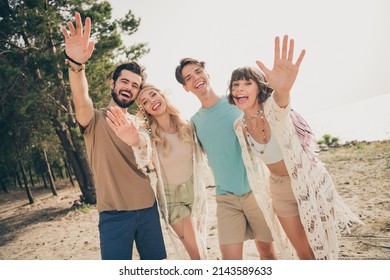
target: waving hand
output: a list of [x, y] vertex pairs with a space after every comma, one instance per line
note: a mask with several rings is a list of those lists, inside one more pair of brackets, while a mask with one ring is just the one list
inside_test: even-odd
[[275, 92], [275, 100], [279, 106], [284, 107], [288, 105], [290, 96], [290, 92], [298, 74], [300, 65], [303, 59], [305, 54], [305, 50], [302, 50], [295, 64], [293, 63], [294, 49], [294, 40], [292, 39], [288, 40], [288, 36], [286, 34], [283, 39], [282, 49], [280, 51], [280, 38], [278, 37], [275, 38], [274, 57], [274, 64], [272, 70], [268, 69], [261, 61], [255, 61], [259, 67], [263, 72], [271, 88], [273, 88]]
[[106, 120], [109, 125], [114, 131], [117, 136], [124, 142], [130, 146], [140, 146], [142, 141], [137, 128], [135, 124], [126, 118], [125, 114], [117, 107], [111, 107], [107, 112], [107, 116]]
[[68, 22], [69, 31], [63, 26], [61, 30], [64, 36], [65, 40], [65, 50], [68, 56], [78, 63], [85, 63], [91, 56], [94, 49], [95, 42], [90, 41], [91, 25], [91, 20], [88, 16], [85, 21], [85, 27], [82, 23], [80, 14], [76, 11], [75, 16], [76, 27], [75, 28], [72, 22]]

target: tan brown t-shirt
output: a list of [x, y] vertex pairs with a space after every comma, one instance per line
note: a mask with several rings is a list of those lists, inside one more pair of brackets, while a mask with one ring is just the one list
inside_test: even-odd
[[117, 137], [115, 133], [109, 126], [106, 120], [106, 115], [107, 109], [95, 110], [93, 118], [84, 131], [84, 136], [88, 158], [94, 177], [97, 196], [97, 210], [101, 211], [118, 210], [116, 211], [129, 210], [137, 210], [152, 207], [155, 200], [155, 196], [148, 177], [143, 170], [139, 169], [132, 148]]

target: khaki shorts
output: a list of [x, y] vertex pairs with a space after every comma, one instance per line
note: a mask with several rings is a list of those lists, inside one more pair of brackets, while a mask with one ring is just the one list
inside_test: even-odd
[[261, 210], [258, 205], [252, 192], [239, 196], [231, 194], [218, 195], [216, 196], [217, 208], [217, 220], [219, 243], [219, 245], [240, 243], [246, 240], [255, 238], [256, 240], [264, 242], [269, 242], [273, 241], [272, 235]]
[[168, 212], [168, 220], [171, 225], [175, 224], [184, 218], [190, 215], [192, 210], [194, 199], [194, 189], [193, 176], [187, 182], [179, 185], [168, 185], [164, 187], [167, 204]]
[[291, 184], [291, 180], [289, 176], [278, 176], [271, 174], [269, 179], [271, 196], [273, 204], [274, 209], [277, 215], [281, 217], [289, 217], [298, 216], [299, 214], [298, 208], [298, 204], [292, 191]]

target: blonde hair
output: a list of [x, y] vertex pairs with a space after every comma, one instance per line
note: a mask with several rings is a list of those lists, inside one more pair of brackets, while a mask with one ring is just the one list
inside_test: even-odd
[[169, 114], [170, 124], [174, 126], [177, 132], [178, 137], [181, 141], [189, 143], [193, 146], [193, 133], [191, 124], [187, 121], [183, 120], [180, 114], [178, 109], [172, 105], [164, 93], [158, 89], [154, 86], [146, 83], [142, 85], [142, 88], [137, 97], [136, 102], [140, 109], [137, 113], [138, 117], [144, 120], [144, 127], [148, 129], [151, 136], [151, 140], [155, 142], [156, 146], [161, 146], [164, 153], [169, 153], [169, 148], [168, 144], [166, 140], [163, 136], [163, 132], [157, 121], [153, 115], [147, 113], [142, 106], [140, 98], [145, 91], [154, 90], [160, 94], [166, 103], [166, 112]]

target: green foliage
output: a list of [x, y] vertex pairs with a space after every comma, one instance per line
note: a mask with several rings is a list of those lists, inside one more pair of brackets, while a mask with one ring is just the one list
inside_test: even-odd
[[140, 21], [131, 11], [121, 20], [111, 20], [111, 7], [109, 2], [93, 0], [54, 0], [50, 1], [32, 0], [17, 1], [11, 0], [2, 0], [0, 4], [0, 155], [0, 176], [6, 180], [14, 175], [17, 170], [17, 146], [24, 163], [32, 164], [36, 173], [42, 168], [40, 154], [45, 148], [49, 159], [52, 163], [63, 164], [64, 150], [63, 143], [58, 140], [58, 131], [66, 131], [71, 142], [77, 145], [83, 146], [83, 139], [73, 120], [74, 116], [70, 100], [70, 90], [68, 84], [68, 69], [64, 67], [63, 44], [63, 36], [59, 28], [66, 25], [68, 21], [74, 21], [74, 12], [79, 11], [84, 21], [86, 16], [92, 17], [92, 39], [97, 42], [95, 50], [86, 68], [89, 84], [90, 94], [96, 107], [106, 106], [110, 98], [110, 92], [107, 74], [113, 70], [118, 61], [118, 56], [122, 60], [137, 59], [149, 51], [145, 43], [138, 44], [131, 46], [124, 46], [122, 41], [121, 34], [130, 35], [137, 31]]
[[338, 145], [339, 143], [339, 138], [337, 137], [333, 137], [329, 134], [324, 134], [321, 139], [320, 138], [317, 142], [319, 145], [324, 144], [328, 145], [326, 146], [331, 146]]
[[87, 213], [91, 211], [91, 210], [95, 208], [92, 207], [92, 205], [85, 203], [81, 203], [81, 205], [76, 208], [78, 212], [79, 211], [83, 213]]

